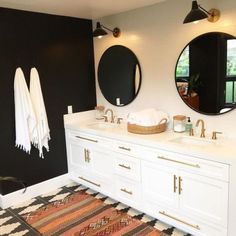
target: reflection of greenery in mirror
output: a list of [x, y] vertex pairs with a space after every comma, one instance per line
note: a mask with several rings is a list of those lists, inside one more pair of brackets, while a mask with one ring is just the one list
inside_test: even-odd
[[182, 51], [176, 64], [175, 78], [178, 91], [181, 97], [185, 103], [195, 110], [202, 113], [212, 115], [224, 113], [234, 108], [236, 103], [236, 39], [231, 35], [223, 33], [213, 32], [201, 35], [190, 42]]
[[132, 102], [136, 97], [140, 89], [141, 83], [141, 69], [138, 60], [136, 56], [129, 48], [119, 45], [115, 45], [108, 48], [103, 54], [99, 62], [98, 69], [98, 80], [99, 86], [103, 95], [107, 101], [114, 105], [119, 106], [123, 106], [128, 104]]
[[229, 39], [231, 40], [227, 40], [227, 65], [226, 84], [226, 90], [225, 97], [226, 103], [230, 104], [231, 103], [235, 103], [236, 101], [236, 40], [234, 39]]
[[230, 39], [232, 40], [227, 40], [227, 76], [236, 76], [236, 40], [234, 39]]
[[189, 46], [187, 46], [183, 51], [179, 59], [176, 70], [176, 77], [180, 77], [184, 78], [185, 77], [189, 77]]

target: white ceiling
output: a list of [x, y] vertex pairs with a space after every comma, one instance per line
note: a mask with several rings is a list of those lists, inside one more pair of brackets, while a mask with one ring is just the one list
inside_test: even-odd
[[79, 18], [94, 19], [109, 15], [115, 14], [126, 11], [146, 6], [165, 1], [166, 0], [0, 0], [0, 7], [4, 7], [23, 10], [38, 12], [54, 14], [77, 17]]

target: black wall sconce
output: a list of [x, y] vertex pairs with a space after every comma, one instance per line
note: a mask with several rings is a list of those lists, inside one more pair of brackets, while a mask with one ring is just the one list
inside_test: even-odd
[[120, 29], [116, 27], [112, 30], [108, 28], [101, 24], [99, 23], [101, 22], [97, 22], [96, 27], [96, 28], [93, 32], [93, 37], [96, 37], [101, 38], [103, 36], [108, 34], [104, 29], [108, 30], [108, 31], [112, 32], [114, 37], [119, 37], [121, 33]]
[[208, 11], [202, 7], [196, 2], [198, 1], [192, 1], [192, 8], [190, 12], [189, 12], [185, 18], [183, 23], [185, 24], [186, 23], [195, 22], [204, 19], [208, 18], [208, 21], [213, 23], [219, 20], [220, 16], [220, 11], [216, 9], [211, 9]]

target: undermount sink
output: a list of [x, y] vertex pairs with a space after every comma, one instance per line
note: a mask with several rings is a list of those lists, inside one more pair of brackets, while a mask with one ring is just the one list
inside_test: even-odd
[[180, 144], [189, 145], [204, 146], [215, 145], [216, 143], [216, 141], [214, 140], [212, 140], [204, 138], [190, 137], [186, 136], [183, 136], [169, 140], [172, 142], [174, 142]]
[[93, 122], [86, 125], [88, 128], [89, 128], [101, 130], [104, 130], [117, 127], [118, 125], [114, 123], [102, 122]]

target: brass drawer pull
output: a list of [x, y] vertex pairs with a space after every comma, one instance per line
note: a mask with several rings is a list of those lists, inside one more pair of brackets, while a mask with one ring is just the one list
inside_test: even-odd
[[176, 183], [177, 177], [176, 175], [172, 176], [174, 177], [174, 193], [176, 193], [177, 187]]
[[192, 224], [177, 218], [168, 214], [164, 211], [159, 211], [159, 213], [174, 220], [179, 221], [179, 222], [191, 227], [196, 229], [199, 230], [200, 230], [200, 227], [198, 225], [194, 225]]
[[101, 187], [101, 185], [87, 179], [81, 176], [77, 178], [81, 178], [79, 179], [83, 180], [98, 187]]
[[179, 195], [181, 195], [183, 189], [182, 188], [182, 179], [183, 178], [179, 177]]
[[87, 138], [80, 136], [74, 136], [77, 138], [84, 140], [93, 142], [98, 143], [98, 140], [94, 140], [94, 139]]
[[124, 188], [122, 188], [119, 190], [128, 194], [131, 195], [133, 194], [132, 191], [129, 191]]
[[128, 151], [132, 151], [131, 150], [130, 148], [123, 147], [125, 146], [119, 146], [119, 150], [120, 149]]
[[189, 163], [175, 160], [167, 158], [162, 156], [158, 156], [158, 159], [164, 160], [177, 163], [180, 164], [181, 164], [193, 167], [198, 168], [200, 168], [200, 165], [196, 164]]
[[130, 169], [132, 168], [129, 166], [127, 166], [123, 164], [119, 164], [119, 166], [123, 168], [131, 170]]

